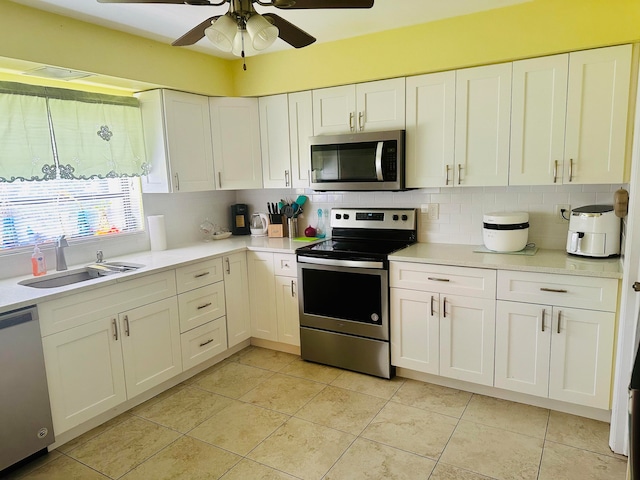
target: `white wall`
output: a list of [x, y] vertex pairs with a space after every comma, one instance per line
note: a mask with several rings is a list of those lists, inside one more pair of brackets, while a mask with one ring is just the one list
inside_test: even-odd
[[528, 186], [524, 187], [472, 187], [421, 189], [404, 192], [353, 192], [317, 193], [311, 190], [251, 190], [239, 191], [236, 197], [237, 203], [247, 203], [252, 211], [266, 212], [266, 204], [286, 197], [295, 199], [299, 193], [304, 193], [309, 199], [299, 223], [299, 232], [309, 225], [316, 226], [318, 208], [347, 207], [409, 207], [420, 208], [423, 204], [435, 203], [439, 204], [439, 219], [430, 221], [426, 214], [419, 214], [419, 242], [482, 245], [482, 226], [483, 214], [498, 211], [527, 211], [530, 215], [529, 242], [534, 242], [540, 248], [565, 249], [568, 222], [556, 222], [555, 205], [567, 204], [574, 208], [585, 205], [613, 203], [613, 192], [624, 185], [608, 185]]

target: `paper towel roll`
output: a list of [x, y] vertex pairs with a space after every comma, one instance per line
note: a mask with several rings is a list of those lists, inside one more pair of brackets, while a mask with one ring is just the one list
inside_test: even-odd
[[149, 234], [151, 249], [157, 251], [166, 250], [167, 246], [166, 241], [166, 235], [165, 222], [164, 215], [156, 215], [147, 217], [149, 230]]

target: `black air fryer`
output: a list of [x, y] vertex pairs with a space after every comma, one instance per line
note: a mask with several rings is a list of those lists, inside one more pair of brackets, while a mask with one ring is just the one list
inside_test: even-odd
[[233, 235], [249, 235], [250, 233], [249, 217], [248, 206], [245, 204], [235, 204], [231, 206], [231, 231]]

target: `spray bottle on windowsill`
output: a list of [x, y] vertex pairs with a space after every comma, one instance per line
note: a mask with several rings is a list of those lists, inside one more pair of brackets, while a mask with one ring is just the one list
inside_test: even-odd
[[33, 253], [31, 257], [32, 267], [32, 272], [34, 276], [41, 276], [46, 274], [46, 265], [44, 256], [36, 243]]

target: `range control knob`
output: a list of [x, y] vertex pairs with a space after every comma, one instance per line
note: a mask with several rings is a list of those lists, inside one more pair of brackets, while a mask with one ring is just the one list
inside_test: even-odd
[[335, 215], [335, 218], [339, 220], [340, 219], [342, 218], [342, 215], [338, 213]]
[[397, 214], [394, 214], [393, 216], [393, 220], [396, 221], [398, 221], [399, 217]]
[[344, 214], [344, 219], [347, 220], [349, 219], [349, 214]]
[[408, 219], [408, 217], [405, 213], [403, 216], [402, 214], [402, 219], [403, 221], [407, 221]]

